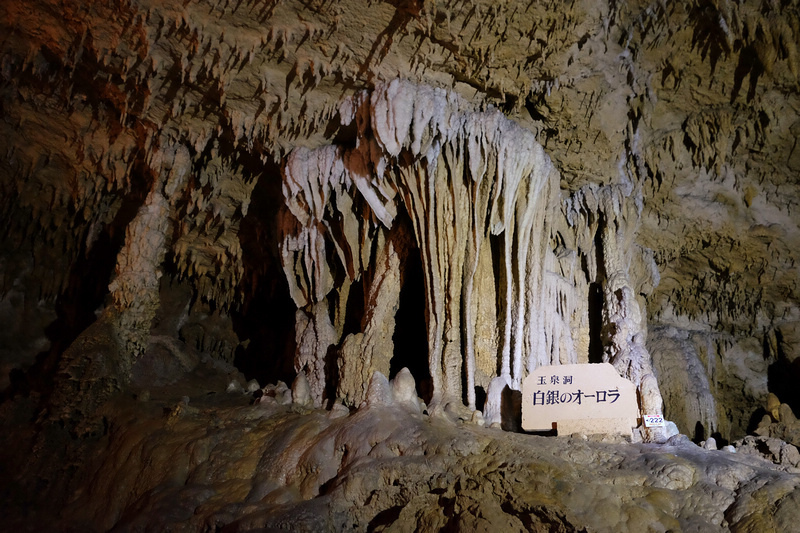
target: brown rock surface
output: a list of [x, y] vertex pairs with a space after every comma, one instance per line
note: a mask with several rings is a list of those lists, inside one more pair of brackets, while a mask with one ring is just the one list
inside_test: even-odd
[[[104, 451], [97, 463], [118, 464], [126, 431], [162, 454], [193, 446], [210, 412], [180, 407], [169, 420], [113, 413], [121, 398], [169, 385], [194, 398], [198, 390], [180, 384], [187, 373], [207, 373], [238, 389], [248, 380], [291, 383], [303, 373], [311, 402], [340, 415], [367, 400], [372, 375], [395, 379], [406, 366], [433, 420], [481, 420], [515, 428], [513, 405], [522, 379], [540, 365], [607, 361], [637, 386], [642, 411], [663, 414], [696, 440], [733, 441], [758, 428], [765, 406], [770, 413], [758, 432], [767, 443], [748, 441], [747, 448], [792, 463], [800, 368], [799, 250], [800, 8], [797, 1], [577, 2], [229, 0], [60, 2], [6, 2], [0, 9], [0, 272], [0, 387], [11, 438], [31, 439], [41, 456], [67, 446], [74, 466], [93, 445]], [[648, 448], [612, 449], [634, 467], [615, 473], [641, 488], [647, 475], [674, 490], [698, 490], [699, 508], [681, 495], [589, 488], [571, 457], [543, 463], [530, 458], [556, 446], [544, 439], [521, 453], [543, 479], [492, 477], [493, 500], [468, 483], [485, 467], [461, 465], [435, 487], [431, 471], [461, 460], [443, 453], [434, 466], [409, 459], [409, 475], [396, 486], [380, 475], [310, 462], [297, 481], [271, 476], [261, 496], [215, 520], [238, 529], [327, 516], [338, 529], [351, 490], [365, 510], [356, 529], [381, 529], [398, 521], [436, 530], [457, 519], [467, 529], [483, 529], [492, 515], [508, 528], [635, 529], [646, 518], [670, 528], [758, 530], [790, 523], [794, 478], [726, 465], [724, 474], [698, 474], [697, 450], [675, 460], [642, 458]], [[157, 506], [201, 510], [184, 516], [190, 530], [249, 492], [247, 474], [213, 476], [214, 488], [181, 489], [150, 472], [137, 487], [131, 471], [109, 479], [119, 484], [120, 508], [104, 509], [99, 499], [80, 516], [73, 500], [63, 519], [103, 528], [134, 521], [139, 509], [146, 525]], [[281, 433], [254, 453], [256, 438], [239, 428], [219, 441], [248, 458], [235, 468], [263, 472], [282, 437], [302, 448], [330, 427], [380, 424], [361, 412], [346, 419], [280, 411], [265, 424]], [[524, 508], [511, 497], [522, 482], [542, 487]], [[66, 506], [66, 485], [83, 474], [50, 485], [56, 506]], [[26, 473], [50, 481], [54, 462], [35, 462]], [[288, 402], [286, 386], [265, 393], [263, 404]], [[481, 429], [463, 439], [491, 457]], [[545, 481], [546, 473], [567, 478], [573, 493]], [[78, 486], [81, 502], [109, 488]], [[36, 498], [37, 487], [22, 480], [23, 498]], [[336, 482], [308, 480], [315, 467]], [[414, 446], [436, 446], [434, 430]], [[423, 408], [405, 383], [407, 405]], [[236, 427], [245, 411], [224, 411]], [[600, 461], [601, 449], [588, 444], [587, 456]], [[609, 510], [594, 520], [583, 514], [600, 507]], [[393, 461], [391, 444], [373, 445]], [[664, 435], [642, 430], [645, 440], [663, 440]], [[332, 514], [318, 513], [332, 493]], [[327, 441], [316, 457], [338, 450]], [[769, 517], [756, 509], [775, 502]], [[271, 493], [266, 512], [256, 504]], [[365, 497], [371, 482], [382, 489]]]
[[6, 502], [14, 505], [30, 484], [39, 487], [32, 505], [71, 497], [61, 509], [45, 505], [40, 512], [8, 514], [4, 525], [17, 531], [37, 530], [128, 531], [162, 530], [203, 531], [216, 528], [228, 531], [258, 531], [289, 528], [293, 531], [391, 531], [484, 530], [502, 527], [504, 531], [789, 531], [798, 518], [797, 495], [800, 479], [793, 466], [777, 466], [755, 454], [704, 450], [683, 437], [665, 445], [606, 443], [583, 438], [519, 435], [428, 417], [391, 400], [391, 390], [388, 395], [345, 417], [331, 418], [325, 411], [265, 402], [247, 406], [241, 394], [224, 398], [204, 395], [178, 401], [156, 392], [148, 402], [117, 401], [109, 412], [109, 432], [100, 440], [83, 444], [86, 455], [80, 466], [70, 462], [77, 457], [38, 458], [42, 461], [59, 461], [60, 484], [38, 476], [36, 460], [26, 464]]

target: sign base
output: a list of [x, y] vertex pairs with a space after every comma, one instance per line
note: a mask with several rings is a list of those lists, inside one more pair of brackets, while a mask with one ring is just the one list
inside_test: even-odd
[[637, 426], [637, 419], [615, 418], [595, 418], [591, 419], [580, 419], [560, 420], [556, 422], [557, 433], [559, 436], [570, 435], [576, 433], [584, 435], [605, 434], [616, 434], [630, 437], [633, 428]]

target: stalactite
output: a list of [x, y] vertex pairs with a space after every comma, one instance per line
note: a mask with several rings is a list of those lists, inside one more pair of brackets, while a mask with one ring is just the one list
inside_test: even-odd
[[[339, 112], [345, 125], [355, 121], [360, 135], [353, 150], [325, 147], [312, 152], [301, 148], [290, 155], [285, 170], [284, 193], [290, 214], [284, 225], [284, 268], [298, 306], [315, 306], [336, 289], [327, 259], [326, 243], [341, 242], [334, 227], [363, 227], [364, 220], [372, 220], [380, 232], [391, 228], [400, 202], [409, 213], [416, 243], [420, 250], [425, 285], [430, 378], [433, 384], [434, 404], [465, 400], [471, 408], [475, 408], [476, 321], [474, 301], [484, 298], [485, 285], [474, 283], [485, 242], [492, 235], [501, 242], [500, 272], [482, 270], [481, 275], [504, 276], [506, 291], [494, 316], [502, 316], [499, 359], [500, 373], [517, 390], [525, 374], [538, 365], [577, 361], [572, 342], [561, 340], [570, 336], [569, 317], [542, 309], [557, 298], [546, 269], [552, 267], [551, 228], [558, 203], [558, 174], [532, 135], [496, 111], [476, 112], [456, 94], [399, 80], [377, 86], [368, 98], [362, 94], [344, 101]], [[347, 198], [355, 198], [354, 186], [368, 211], [363, 220], [353, 220], [354, 213], [328, 200], [332, 187], [348, 191]], [[355, 254], [337, 254], [351, 279], [370, 262], [351, 264]], [[349, 250], [364, 249], [359, 242], [348, 242]]]

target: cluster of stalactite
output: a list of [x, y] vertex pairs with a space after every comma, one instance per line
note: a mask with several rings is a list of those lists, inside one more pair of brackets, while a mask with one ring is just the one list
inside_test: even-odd
[[[629, 199], [632, 187], [588, 187], [562, 202], [558, 172], [532, 134], [495, 110], [477, 111], [448, 91], [395, 79], [343, 102], [339, 111], [344, 125], [355, 122], [357, 132], [354, 145], [294, 150], [284, 166], [285, 211], [282, 216], [281, 256], [292, 296], [298, 308], [296, 370], [307, 374], [317, 404], [330, 397], [335, 380], [337, 397], [358, 405], [373, 371], [389, 372], [403, 269], [412, 250], [419, 250], [424, 279], [429, 371], [433, 406], [459, 400], [475, 410], [477, 387], [489, 392], [486, 410], [498, 414], [496, 387], [519, 390], [523, 378], [540, 365], [588, 362], [592, 334], [605, 346], [602, 357], [639, 386], [645, 410], [661, 412], [661, 399], [644, 342], [647, 323], [637, 299], [642, 284], [657, 284], [657, 271], [633, 241], [640, 207]], [[353, 282], [364, 281], [364, 311], [360, 332], [347, 334], [343, 329]], [[603, 288], [602, 331], [590, 328], [590, 288], [595, 283]], [[405, 212], [410, 223], [401, 223]]]

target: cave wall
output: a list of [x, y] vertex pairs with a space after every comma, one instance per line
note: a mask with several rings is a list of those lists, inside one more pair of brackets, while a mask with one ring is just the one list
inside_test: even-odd
[[[83, 380], [117, 372], [108, 392], [125, 387], [127, 368], [145, 354], [154, 337], [172, 337], [178, 352], [197, 350], [236, 364], [264, 381], [308, 368], [319, 400], [339, 396], [358, 403], [357, 381], [373, 368], [391, 373], [395, 332], [387, 325], [403, 304], [403, 277], [419, 255], [423, 274], [428, 354], [429, 394], [448, 393], [472, 407], [497, 375], [514, 386], [535, 363], [605, 358], [617, 359], [621, 372], [665, 396], [665, 413], [683, 432], [740, 436], [769, 391], [797, 408], [798, 346], [798, 183], [798, 2], [588, 2], [472, 2], [118, 1], [66, 4], [39, 0], [2, 7], [0, 213], [5, 229], [2, 248], [3, 314], [9, 326], [1, 348], [7, 393], [54, 388], [70, 399], [75, 390], [57, 387], [85, 350], [90, 326], [115, 340], [100, 351], [121, 366], [80, 365]], [[490, 119], [528, 139], [513, 157], [543, 151], [549, 193], [514, 205], [521, 214], [531, 206], [530, 229], [454, 215], [491, 197], [480, 186], [454, 187], [475, 175], [474, 164], [495, 165], [481, 185], [500, 183], [498, 154], [516, 143], [489, 141], [478, 158], [468, 140]], [[280, 188], [331, 172], [341, 164], [332, 196], [314, 208], [312, 232]], [[468, 128], [394, 111], [411, 90], [414, 102], [444, 97], [450, 115], [476, 117]], [[317, 254], [299, 281], [284, 284], [288, 247], [301, 258]], [[173, 312], [187, 321], [168, 329], [163, 315], [180, 284], [192, 294]], [[517, 171], [518, 189], [528, 194], [544, 172]], [[425, 204], [412, 186], [431, 183], [437, 202]], [[456, 221], [451, 233], [425, 230], [444, 219]], [[651, 352], [658, 384], [648, 377]], [[424, 146], [439, 142], [436, 158]], [[461, 191], [445, 202], [442, 190]]]

